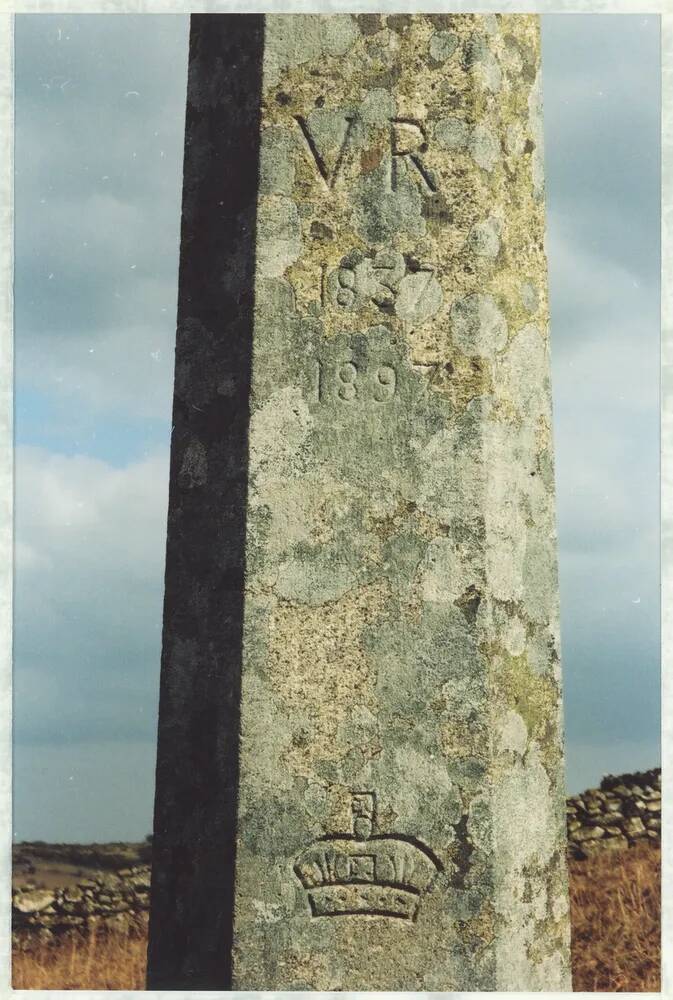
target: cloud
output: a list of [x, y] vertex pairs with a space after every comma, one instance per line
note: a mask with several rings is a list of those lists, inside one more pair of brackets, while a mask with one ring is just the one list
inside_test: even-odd
[[599, 251], [606, 259], [618, 261], [644, 280], [652, 273], [651, 262], [658, 254], [660, 196], [660, 59], [658, 18], [635, 16], [602, 16], [581, 14], [542, 17], [542, 44], [547, 188], [552, 191], [555, 208], [572, 228], [579, 243]]
[[155, 738], [160, 647], [168, 471], [167, 453], [117, 469], [91, 457], [54, 455], [40, 449], [22, 447], [17, 452], [16, 516], [15, 669], [15, 738], [20, 742], [79, 742], [85, 739], [112, 740]]
[[659, 39], [657, 18], [559, 15], [542, 17], [547, 209], [547, 251], [549, 260], [557, 506], [560, 553], [561, 612], [569, 784], [576, 790], [600, 779], [600, 771], [651, 765], [657, 759], [659, 712], [658, 422], [659, 399]]
[[[659, 278], [656, 253], [650, 255], [644, 279], [634, 267], [612, 259], [602, 243], [610, 241], [605, 237], [598, 246], [589, 246], [564, 214], [555, 204], [551, 190], [550, 195], [551, 206], [547, 212], [547, 249], [551, 308], [553, 360], [555, 364], [568, 360], [580, 348], [593, 344], [605, 349], [609, 345], [614, 362], [619, 363], [625, 352], [629, 352], [629, 363], [638, 359], [638, 374], [642, 374], [642, 363], [648, 364], [649, 378], [656, 363], [659, 325]], [[601, 385], [601, 372], [590, 371], [596, 383]], [[641, 383], [640, 378], [634, 378], [631, 387], [638, 387]]]
[[[15, 715], [21, 836], [142, 836], [148, 823], [159, 669], [168, 466], [167, 450], [173, 371], [188, 18], [175, 16], [16, 16], [16, 319], [17, 433], [40, 445], [17, 449], [15, 653]], [[543, 17], [543, 67], [554, 406], [566, 712], [570, 783], [577, 791], [610, 770], [650, 765], [656, 755], [658, 716], [658, 538], [659, 37], [656, 18], [567, 15]], [[97, 789], [113, 774], [108, 808]]]
[[78, 405], [104, 412], [169, 419], [176, 309], [188, 17], [49, 16], [44, 18], [18, 15], [16, 20], [15, 197], [15, 285], [16, 373], [22, 385], [57, 395], [68, 394]]

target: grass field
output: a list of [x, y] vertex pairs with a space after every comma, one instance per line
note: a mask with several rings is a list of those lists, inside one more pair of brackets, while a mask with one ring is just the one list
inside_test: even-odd
[[[573, 984], [574, 991], [640, 992], [645, 991], [657, 992], [660, 988], [660, 852], [657, 847], [645, 844], [630, 850], [599, 855], [587, 861], [570, 862]], [[56, 947], [46, 947], [38, 951], [15, 954], [13, 964], [13, 985], [15, 989], [143, 990], [144, 986], [146, 942], [144, 938], [102, 937], [91, 936], [88, 940], [71, 939]]]
[[628, 850], [602, 853], [588, 861], [572, 861], [570, 867], [573, 988], [577, 991], [639, 992], [660, 990], [660, 848], [645, 843]]

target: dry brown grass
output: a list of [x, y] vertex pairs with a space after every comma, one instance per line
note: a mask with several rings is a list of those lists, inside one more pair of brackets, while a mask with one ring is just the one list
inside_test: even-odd
[[45, 946], [29, 952], [14, 952], [12, 966], [12, 984], [14, 989], [66, 990], [70, 989], [109, 990], [145, 990], [146, 952], [146, 938], [142, 936], [126, 936], [119, 934], [96, 935], [94, 931], [88, 938], [72, 937], [55, 946]]
[[[631, 850], [599, 855], [588, 861], [570, 862], [571, 896], [573, 987], [575, 991], [656, 992], [660, 990], [660, 851], [655, 846], [644, 844]], [[146, 941], [145, 937], [99, 936], [93, 934], [87, 940], [70, 939], [55, 947], [44, 947], [36, 951], [15, 953], [13, 964], [13, 985], [15, 989], [143, 990], [145, 981]]]
[[660, 990], [660, 848], [645, 843], [628, 850], [602, 853], [586, 861], [571, 861], [570, 866], [573, 988], [577, 991], [639, 992]]

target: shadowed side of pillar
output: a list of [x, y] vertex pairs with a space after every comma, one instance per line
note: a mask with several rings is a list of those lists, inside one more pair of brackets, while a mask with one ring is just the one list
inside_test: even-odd
[[178, 312], [165, 587], [148, 968], [148, 989], [221, 989], [230, 986], [236, 831], [239, 772], [238, 764], [248, 452], [249, 397], [253, 320], [260, 105], [264, 19], [262, 15], [198, 15], [191, 18], [184, 171]]

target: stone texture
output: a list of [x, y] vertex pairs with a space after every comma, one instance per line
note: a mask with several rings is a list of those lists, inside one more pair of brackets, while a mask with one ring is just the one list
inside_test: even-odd
[[19, 912], [25, 914], [31, 914], [45, 909], [51, 906], [54, 901], [54, 894], [46, 890], [33, 890], [23, 893], [17, 897], [14, 905]]
[[539, 101], [539, 25], [531, 15], [341, 15], [194, 16], [191, 39], [176, 372], [148, 983], [154, 989], [327, 990], [557, 990], [570, 988], [544, 219]]
[[574, 796], [568, 799], [566, 811], [570, 856], [579, 859], [587, 857], [587, 852], [603, 847], [610, 849], [627, 848], [645, 838], [658, 840], [661, 823], [660, 768], [649, 771], [623, 775], [618, 777], [609, 775], [604, 778], [599, 789], [589, 789], [579, 796]]
[[98, 932], [121, 932], [125, 934], [142, 934], [147, 926], [149, 903], [147, 892], [150, 881], [150, 867], [140, 866], [115, 874], [102, 873], [96, 880], [84, 880], [77, 885], [48, 891], [25, 888], [12, 891], [12, 930], [13, 946], [21, 950], [28, 950], [39, 947], [41, 943], [51, 943], [73, 934], [89, 935], [94, 929]]
[[[41, 942], [50, 942], [73, 930], [68, 920], [71, 915], [82, 919], [75, 926], [87, 934], [93, 929], [120, 930], [124, 933], [142, 930], [146, 923], [149, 905], [150, 867], [142, 865], [118, 870], [115, 875], [102, 873], [97, 879], [84, 879], [74, 886], [50, 890], [39, 889], [31, 882], [12, 892], [13, 946], [24, 949], [38, 947]], [[602, 792], [592, 789], [568, 799], [566, 805], [568, 820], [568, 854], [574, 858], [586, 858], [600, 850], [624, 850], [644, 840], [658, 843], [660, 839], [660, 790], [642, 785], [645, 780], [655, 784], [661, 781], [659, 769], [641, 774], [625, 775], [618, 779], [608, 778], [604, 782], [616, 781], [631, 789], [631, 795], [640, 799], [649, 798], [643, 821], [648, 830], [629, 840], [618, 826], [606, 825], [615, 822], [615, 810], [622, 810], [622, 799], [611, 800], [611, 791]], [[521, 742], [520, 718], [513, 712], [503, 718], [499, 736], [503, 747], [515, 751]], [[572, 834], [589, 822], [593, 825], [602, 821], [605, 836], [578, 843]], [[598, 795], [606, 807], [602, 819], [594, 816], [589, 821], [584, 809], [585, 801]], [[113, 903], [114, 919], [110, 915], [110, 899]], [[564, 905], [560, 896], [556, 911]]]

